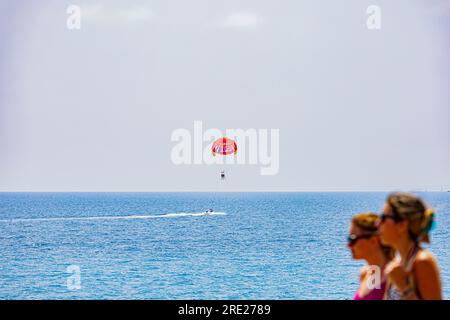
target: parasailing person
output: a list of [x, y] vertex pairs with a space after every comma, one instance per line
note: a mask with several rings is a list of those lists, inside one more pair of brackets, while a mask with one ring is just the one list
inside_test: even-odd
[[[222, 137], [214, 141], [211, 151], [213, 156], [217, 154], [224, 156], [232, 154], [236, 155], [237, 153], [237, 145], [235, 141], [226, 137]], [[220, 177], [221, 181], [224, 181], [226, 177], [225, 173], [225, 169], [220, 172]]]

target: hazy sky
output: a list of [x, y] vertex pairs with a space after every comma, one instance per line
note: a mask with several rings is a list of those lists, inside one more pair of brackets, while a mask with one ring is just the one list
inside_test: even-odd
[[[212, 1], [208, 0], [172, 1], [105, 1], [9, 1], [0, 2], [0, 190], [70, 191], [265, 190], [373, 190], [450, 188], [450, 0], [352, 0]], [[179, 127], [193, 131], [194, 120], [202, 120], [205, 128], [280, 129], [280, 170], [276, 176], [260, 176], [260, 165], [175, 165], [171, 162], [172, 132]], [[82, 7], [81, 30], [68, 30], [66, 8], [72, 4]], [[366, 9], [371, 3], [381, 7], [381, 30], [368, 30]], [[219, 171], [226, 168], [227, 181], [219, 182]]]

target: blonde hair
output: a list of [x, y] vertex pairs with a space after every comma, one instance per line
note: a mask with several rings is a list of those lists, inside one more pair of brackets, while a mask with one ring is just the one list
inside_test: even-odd
[[409, 225], [409, 229], [408, 230], [411, 240], [418, 242], [424, 242], [429, 243], [430, 241], [429, 233], [433, 225], [435, 213], [431, 208], [427, 208], [426, 204], [417, 196], [410, 194], [397, 192], [399, 193], [393, 193], [388, 196], [387, 203], [391, 208], [394, 215], [408, 221]]
[[[364, 235], [368, 235], [379, 236], [379, 233], [377, 224], [379, 220], [379, 216], [371, 211], [367, 213], [362, 213], [355, 215], [352, 219], [352, 224], [361, 229]], [[386, 258], [389, 260], [393, 259], [395, 255], [395, 251], [393, 248], [382, 245], [380, 241], [380, 245]]]

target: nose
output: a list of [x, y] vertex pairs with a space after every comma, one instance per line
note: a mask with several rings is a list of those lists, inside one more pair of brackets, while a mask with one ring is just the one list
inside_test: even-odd
[[383, 224], [383, 221], [382, 216], [379, 216], [375, 223], [375, 225], [379, 230], [380, 228]]
[[381, 219], [378, 219], [375, 224], [375, 226], [379, 229], [382, 223], [381, 224]]

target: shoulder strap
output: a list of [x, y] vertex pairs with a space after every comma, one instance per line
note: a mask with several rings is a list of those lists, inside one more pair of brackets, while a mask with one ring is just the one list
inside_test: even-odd
[[413, 289], [416, 295], [419, 299], [422, 299], [420, 293], [417, 289], [415, 281], [414, 268], [414, 264], [416, 256], [420, 249], [421, 248], [417, 245], [414, 249], [409, 258], [405, 267], [405, 271], [409, 273], [408, 279], [412, 289]]

